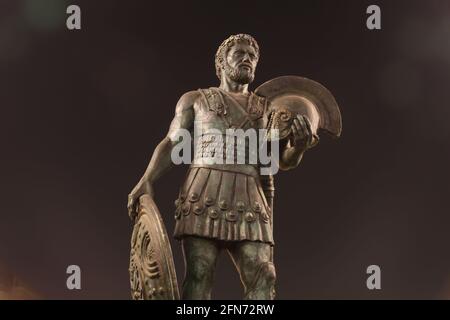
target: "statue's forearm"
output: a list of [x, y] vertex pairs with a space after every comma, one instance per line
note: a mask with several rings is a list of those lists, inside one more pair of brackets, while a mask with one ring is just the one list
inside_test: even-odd
[[167, 137], [161, 141], [155, 149], [149, 164], [141, 180], [147, 180], [151, 185], [168, 170], [171, 168], [172, 164], [171, 155], [173, 144], [171, 140]]
[[287, 170], [292, 169], [298, 166], [302, 160], [305, 149], [303, 148], [296, 147], [292, 147], [290, 146], [285, 148], [282, 153], [281, 156], [279, 165], [281, 170]]

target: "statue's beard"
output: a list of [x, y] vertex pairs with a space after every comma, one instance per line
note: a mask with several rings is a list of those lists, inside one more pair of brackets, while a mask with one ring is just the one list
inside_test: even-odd
[[235, 68], [231, 67], [228, 63], [225, 62], [224, 67], [225, 74], [229, 79], [240, 84], [250, 84], [254, 79], [254, 71], [243, 68], [239, 68], [239, 67]]

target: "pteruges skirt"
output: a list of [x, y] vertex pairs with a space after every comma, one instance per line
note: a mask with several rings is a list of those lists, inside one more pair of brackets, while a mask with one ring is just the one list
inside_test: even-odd
[[240, 241], [244, 240], [259, 241], [273, 244], [273, 236], [271, 210], [262, 189], [259, 176], [237, 172], [200, 167], [191, 167], [189, 171], [185, 182], [176, 201], [175, 226], [174, 237], [180, 240], [183, 236], [192, 235], [227, 241]]

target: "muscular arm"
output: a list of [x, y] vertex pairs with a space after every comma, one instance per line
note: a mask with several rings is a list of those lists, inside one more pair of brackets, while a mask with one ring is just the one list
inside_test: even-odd
[[152, 184], [160, 177], [171, 168], [172, 163], [171, 162], [171, 153], [172, 149], [175, 144], [166, 136], [158, 145], [155, 149], [152, 156], [147, 168], [141, 180], [147, 181]]
[[194, 122], [194, 111], [193, 106], [198, 96], [198, 91], [192, 91], [184, 94], [180, 99], [177, 104], [174, 118], [171, 123], [169, 131], [167, 135], [158, 145], [155, 149], [149, 164], [142, 178], [152, 184], [167, 171], [172, 167], [171, 154], [172, 150], [175, 145], [181, 141], [175, 140], [176, 132], [181, 129], [191, 130]]
[[279, 164], [280, 169], [286, 171], [297, 167], [300, 163], [303, 157], [303, 155], [306, 150], [306, 148], [294, 146], [291, 146], [291, 142], [286, 139], [280, 143], [281, 154]]
[[131, 192], [128, 198], [128, 209], [130, 217], [132, 218], [136, 215], [135, 208], [136, 201], [138, 200], [141, 195], [146, 194], [153, 196], [153, 183], [172, 167], [171, 153], [174, 146], [181, 141], [175, 139], [177, 131], [181, 129], [191, 130], [193, 128], [194, 120], [194, 104], [199, 95], [198, 91], [192, 91], [184, 94], [177, 103], [174, 120], [173, 118], [168, 134], [158, 145], [154, 151], [148, 166], [144, 174], [136, 186]]

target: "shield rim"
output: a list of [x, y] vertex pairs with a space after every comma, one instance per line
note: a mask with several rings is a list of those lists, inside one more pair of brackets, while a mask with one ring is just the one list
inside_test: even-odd
[[334, 138], [340, 137], [342, 130], [342, 119], [339, 107], [334, 97], [328, 89], [319, 83], [313, 80], [304, 77], [288, 75], [289, 76], [280, 76], [265, 82], [255, 89], [255, 94], [265, 97], [270, 101], [281, 96], [288, 95], [297, 95], [305, 98], [311, 101], [316, 108], [319, 114], [319, 118], [318, 130], [327, 134]]
[[[149, 195], [145, 194], [139, 198], [138, 215], [135, 221], [135, 228], [141, 220], [145, 219], [150, 224], [154, 226], [153, 231], [156, 233], [151, 233], [152, 237], [151, 241], [157, 241], [160, 253], [160, 263], [164, 265], [162, 266], [166, 283], [170, 292], [167, 292], [166, 297], [173, 300], [179, 300], [180, 298], [179, 290], [175, 266], [171, 246], [166, 229], [159, 210], [154, 201]], [[138, 270], [141, 278], [140, 280], [143, 284], [142, 289], [144, 293], [144, 299], [149, 296], [145, 285], [146, 279], [141, 270]], [[134, 257], [130, 256], [130, 260]], [[134, 230], [133, 231], [133, 237], [134, 235]]]

